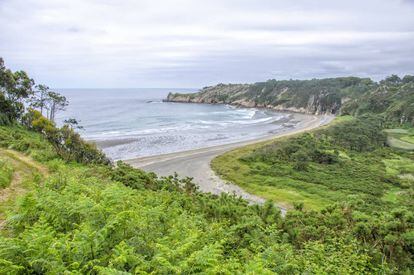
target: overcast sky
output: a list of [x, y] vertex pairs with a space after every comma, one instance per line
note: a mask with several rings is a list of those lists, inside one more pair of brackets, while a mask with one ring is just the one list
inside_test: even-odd
[[15, 70], [24, 69], [38, 82], [54, 87], [199, 87], [222, 82], [248, 83], [273, 78], [279, 79], [325, 77], [354, 75], [371, 77], [377, 80], [389, 74], [414, 74], [414, 0], [350, 0], [344, 1], [322, 0], [297, 0], [293, 1], [261, 0], [100, 0], [0, 0], [0, 54], [5, 60], [7, 66]]

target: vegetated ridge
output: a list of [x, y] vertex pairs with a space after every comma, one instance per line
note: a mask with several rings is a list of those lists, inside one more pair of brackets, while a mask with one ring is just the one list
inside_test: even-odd
[[368, 78], [345, 77], [305, 80], [269, 80], [265, 82], [259, 82], [252, 84], [220, 84], [202, 89], [196, 93], [170, 93], [165, 101], [176, 102], [207, 103], [214, 104], [218, 103], [234, 105], [244, 107], [254, 107], [267, 108], [279, 111], [289, 111], [313, 114], [340, 114], [345, 113], [356, 114], [368, 111], [379, 113], [385, 113], [390, 119], [413, 124], [414, 120], [412, 104], [414, 104], [414, 77], [409, 75], [402, 78], [393, 75], [377, 83]]

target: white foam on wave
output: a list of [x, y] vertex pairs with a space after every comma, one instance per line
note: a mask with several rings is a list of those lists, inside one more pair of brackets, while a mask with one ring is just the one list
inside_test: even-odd
[[252, 119], [256, 114], [258, 110], [253, 108], [251, 109], [233, 109], [232, 111], [235, 115], [239, 116], [244, 119]]
[[215, 120], [193, 120], [185, 122], [182, 122], [173, 126], [158, 125], [162, 127], [134, 130], [121, 130], [107, 131], [86, 136], [87, 139], [100, 140], [107, 140], [113, 138], [119, 138], [138, 137], [161, 134], [181, 132], [188, 132], [200, 130], [217, 129], [226, 129], [230, 127], [264, 124], [268, 124], [277, 122], [286, 116], [267, 116], [256, 119], [252, 119], [257, 110], [249, 112], [247, 119], [247, 115], [243, 116], [239, 116], [239, 119], [225, 120], [221, 121]]

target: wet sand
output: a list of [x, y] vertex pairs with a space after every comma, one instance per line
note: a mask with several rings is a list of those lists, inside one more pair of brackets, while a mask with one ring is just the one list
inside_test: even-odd
[[[222, 145], [180, 152], [132, 159], [124, 161], [135, 167], [148, 171], [154, 172], [160, 176], [165, 176], [172, 175], [175, 171], [180, 177], [191, 176], [199, 187], [201, 191], [216, 194], [224, 192], [238, 195], [253, 203], [263, 203], [264, 199], [246, 192], [238, 186], [224, 181], [215, 174], [210, 167], [210, 163], [213, 158], [230, 150], [247, 145], [269, 140], [276, 138], [310, 130], [327, 124], [333, 120], [334, 116], [321, 116], [297, 114], [293, 114], [296, 121], [301, 121], [294, 127], [290, 128], [286, 128], [277, 133], [264, 137], [252, 140]], [[285, 209], [281, 208], [284, 213]]]

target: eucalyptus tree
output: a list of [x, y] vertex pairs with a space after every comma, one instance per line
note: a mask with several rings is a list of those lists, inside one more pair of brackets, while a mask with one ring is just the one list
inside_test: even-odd
[[47, 102], [48, 98], [47, 96], [50, 90], [51, 89], [47, 86], [42, 84], [36, 86], [36, 90], [34, 91], [34, 95], [31, 99], [30, 105], [32, 106], [30, 107], [39, 108], [40, 110], [40, 112], [43, 116], [43, 110], [47, 108]]
[[62, 95], [56, 92], [50, 91], [47, 92], [47, 97], [46, 101], [47, 103], [48, 117], [52, 122], [53, 120], [54, 122], [56, 113], [59, 111], [65, 110], [66, 106], [68, 106], [69, 103], [65, 96]]

